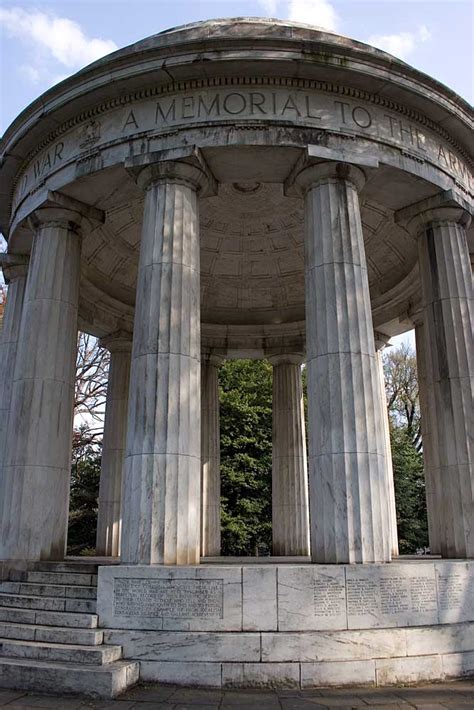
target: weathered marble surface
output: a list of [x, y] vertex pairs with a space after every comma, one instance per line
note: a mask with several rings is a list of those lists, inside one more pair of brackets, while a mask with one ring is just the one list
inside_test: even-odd
[[105, 630], [103, 639], [106, 644], [119, 645], [123, 647], [125, 657], [132, 658], [142, 661], [195, 662], [224, 662], [251, 661], [256, 662], [260, 661], [260, 635], [256, 633], [208, 632], [151, 631], [113, 630]]
[[270, 358], [273, 368], [273, 424], [272, 447], [272, 547], [274, 555], [308, 555], [310, 551], [308, 475], [301, 364], [302, 358], [295, 355], [278, 355]]
[[346, 567], [346, 583], [348, 628], [392, 627], [431, 624], [438, 623], [438, 610], [435, 573], [435, 566], [431, 564], [423, 565], [422, 563], [414, 566], [397, 564], [383, 566], [379, 565], [373, 568], [365, 567]]
[[463, 653], [459, 653], [445, 654], [441, 656], [442, 664], [442, 673], [444, 677], [451, 678], [457, 678], [465, 676], [473, 677], [474, 673], [474, 651]]
[[146, 190], [135, 313], [126, 453], [123, 488], [122, 562], [132, 564], [195, 564], [199, 562], [201, 501], [200, 356], [200, 259], [197, 194], [200, 171], [187, 164], [161, 163], [142, 172], [140, 180]]
[[242, 626], [243, 630], [273, 630], [278, 628], [277, 570], [275, 567], [242, 567], [242, 593], [243, 605]]
[[307, 567], [287, 566], [278, 567], [278, 604], [279, 630], [284, 631], [296, 630], [329, 629], [342, 629], [347, 628], [346, 595], [345, 590], [345, 571], [342, 565], [334, 566], [312, 565]]
[[375, 685], [376, 662], [373, 660], [352, 660], [350, 661], [342, 661], [311, 663], [301, 663], [301, 687], [305, 688], [323, 686], [340, 686], [342, 677], [344, 685]]
[[230, 663], [222, 664], [222, 686], [225, 687], [298, 687], [300, 680], [300, 671], [299, 664], [293, 663], [248, 663]]
[[[280, 565], [222, 566], [204, 565], [184, 568], [168, 566], [110, 566], [100, 568], [97, 608], [101, 624], [112, 629], [270, 632], [262, 637], [262, 653], [275, 654], [275, 660], [287, 662], [284, 636], [289, 646], [301, 647], [301, 654], [312, 653], [311, 660], [319, 660], [304, 640], [298, 637], [298, 632], [328, 632], [320, 637], [336, 649], [342, 638], [337, 636], [346, 630], [361, 631], [354, 636], [354, 652], [365, 659], [366, 648], [372, 646], [403, 651], [405, 638], [396, 633], [400, 629], [415, 627], [434, 627], [474, 621], [474, 565], [468, 562], [413, 561], [374, 565]], [[394, 629], [394, 633], [385, 638], [382, 631], [371, 637], [369, 630]], [[454, 645], [458, 642], [455, 625], [450, 632]]]
[[319, 563], [375, 562], [390, 560], [390, 535], [386, 497], [387, 464], [384, 452], [384, 434], [380, 414], [380, 387], [376, 361], [369, 288], [358, 193], [365, 181], [363, 172], [354, 166], [332, 163], [322, 163], [305, 169], [296, 178], [305, 194], [305, 267], [309, 445], [309, 465], [312, 559]]
[[101, 345], [110, 351], [110, 359], [104, 427], [97, 524], [96, 554], [102, 556], [118, 556], [120, 552], [122, 475], [126, 441], [128, 400], [131, 358], [131, 335], [120, 331], [101, 340]]
[[5, 306], [0, 331], [0, 559], [5, 557], [2, 549], [6, 536], [2, 525], [7, 525], [10, 517], [10, 503], [13, 494], [12, 490], [13, 480], [11, 476], [7, 476], [3, 468], [3, 463], [7, 441], [8, 426], [13, 384], [15, 362], [20, 329], [27, 274], [27, 257], [20, 257], [13, 255], [3, 255], [0, 262], [5, 280], [8, 284], [8, 297]]
[[[410, 656], [415, 655], [429, 655], [435, 648], [438, 653], [447, 654], [455, 652], [470, 652], [474, 644], [474, 622], [468, 623], [459, 623], [435, 626], [411, 628], [403, 630], [406, 640], [406, 655]], [[395, 655], [405, 655], [403, 654], [392, 654]]]
[[[187, 568], [174, 566], [110, 566], [99, 569], [98, 602], [99, 625], [105, 627], [105, 643], [123, 646], [125, 659], [140, 660], [142, 680], [215, 687], [230, 686], [253, 687], [279, 685], [297, 687], [361, 684], [379, 685], [447, 678], [471, 674], [474, 657], [473, 563], [420, 560], [376, 565], [281, 565], [222, 566], [201, 565]], [[127, 578], [139, 583], [128, 596], [134, 615], [119, 616], [113, 613], [116, 582]], [[215, 615], [215, 591], [209, 588], [196, 605], [196, 591], [178, 587], [180, 583], [222, 580], [223, 597], [222, 616]], [[150, 594], [143, 591], [150, 580], [174, 584], [173, 594], [156, 587]], [[149, 615], [150, 603], [159, 605], [161, 616], [139, 615], [140, 607]]]
[[372, 629], [361, 631], [318, 631], [266, 633], [262, 633], [262, 660], [269, 662], [307, 662], [359, 660], [407, 655], [406, 629], [393, 629], [388, 632], [384, 629]]
[[118, 567], [100, 567], [99, 572], [97, 607], [101, 625], [108, 628], [206, 631], [211, 630], [233, 631], [242, 629], [242, 571], [239, 567], [169, 566], [130, 566], [122, 565]]
[[236, 687], [250, 688], [267, 687], [280, 687], [301, 688], [364, 685], [377, 687], [446, 679], [472, 675], [474, 671], [474, 652], [407, 657], [391, 659], [377, 658], [365, 660], [271, 663], [259, 662], [221, 662], [140, 661], [140, 677], [142, 681], [169, 683], [217, 688]]
[[219, 556], [221, 547], [221, 502], [220, 493], [221, 489], [220, 470], [220, 426], [219, 407], [218, 366], [221, 359], [209, 353], [205, 353], [202, 357], [201, 366], [201, 457], [202, 477], [201, 490], [202, 494], [201, 533], [201, 556]]
[[144, 682], [191, 685], [201, 687], [221, 687], [222, 681], [222, 672], [220, 663], [205, 662], [155, 661], [140, 661], [140, 679]]
[[4, 475], [13, 481], [10, 498], [3, 509], [9, 515], [2, 528], [2, 556], [7, 559], [62, 559], [65, 551], [68, 508], [72, 426], [81, 246], [80, 227], [82, 216], [77, 212], [49, 207], [35, 212], [36, 230], [24, 300], [23, 313], [17, 348], [8, 430], [8, 441], [4, 461]]
[[438, 607], [439, 623], [455, 623], [463, 621], [470, 621], [474, 619], [474, 568], [472, 562], [460, 562], [453, 563], [440, 561], [435, 565], [438, 600]]
[[391, 659], [381, 659], [377, 661], [376, 670], [376, 680], [378, 685], [384, 685], [406, 683], [415, 683], [421, 680], [436, 680], [443, 677], [442, 662], [442, 656], [438, 655], [428, 655], [426, 656], [411, 657]]
[[387, 464], [386, 468], [387, 480], [385, 492], [390, 530], [391, 550], [391, 557], [398, 556], [399, 552], [395, 493], [390, 434], [390, 427], [386, 396], [385, 381], [382, 352], [383, 348], [388, 344], [386, 339], [376, 332], [374, 334], [376, 351], [375, 355], [379, 384], [379, 393], [380, 413], [383, 431], [384, 448], [384, 452]]
[[412, 221], [411, 228], [418, 236], [420, 273], [422, 287], [424, 355], [427, 360], [426, 371], [430, 373], [431, 396], [421, 402], [429, 409], [427, 420], [430, 434], [428, 445], [437, 451], [429, 453], [429, 479], [433, 484], [428, 496], [429, 505], [435, 500], [435, 510], [429, 514], [435, 518], [439, 531], [439, 552], [447, 558], [472, 558], [474, 554], [474, 470], [472, 432], [474, 427], [472, 382], [474, 375], [474, 354], [472, 338], [473, 322], [473, 286], [465, 228], [469, 218], [461, 208], [443, 207], [422, 212]]
[[423, 461], [427, 507], [428, 529], [430, 549], [433, 554], [441, 554], [441, 536], [440, 515], [437, 508], [443, 504], [439, 492], [439, 458], [437, 442], [434, 393], [431, 349], [426, 347], [425, 329], [423, 323], [418, 320], [415, 329], [417, 370], [423, 446]]

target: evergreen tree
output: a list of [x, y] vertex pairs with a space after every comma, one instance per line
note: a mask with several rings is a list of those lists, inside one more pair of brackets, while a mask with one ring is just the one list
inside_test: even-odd
[[414, 554], [418, 548], [422, 548], [428, 545], [427, 510], [426, 506], [425, 483], [422, 454], [417, 450], [409, 427], [405, 426], [392, 427], [391, 436], [392, 454], [399, 543], [399, 554]]
[[400, 554], [415, 554], [417, 549], [428, 546], [427, 512], [422, 450], [420, 406], [415, 352], [409, 345], [403, 344], [397, 348], [389, 349], [384, 356], [384, 369], [388, 412], [390, 423], [390, 432], [397, 516], [397, 523]]
[[222, 555], [242, 555], [271, 554], [271, 480], [272, 458], [272, 366], [266, 361], [226, 361], [219, 370], [220, 394], [222, 526]]
[[101, 461], [101, 445], [94, 442], [94, 432], [89, 434], [89, 429], [84, 426], [74, 432], [70, 493], [68, 540], [68, 555], [75, 555], [95, 552], [97, 523], [98, 501]]

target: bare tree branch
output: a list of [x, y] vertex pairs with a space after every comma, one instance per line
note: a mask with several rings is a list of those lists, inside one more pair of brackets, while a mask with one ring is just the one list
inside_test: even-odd
[[390, 419], [393, 426], [405, 426], [417, 450], [422, 449], [420, 418], [419, 395], [416, 361], [416, 354], [413, 348], [406, 344], [402, 344], [398, 348], [385, 350], [383, 356], [387, 406]]
[[77, 353], [74, 410], [75, 416], [80, 414], [85, 415], [98, 422], [102, 422], [105, 411], [105, 404], [107, 388], [109, 363], [109, 354], [107, 350], [99, 347], [97, 338], [79, 331]]

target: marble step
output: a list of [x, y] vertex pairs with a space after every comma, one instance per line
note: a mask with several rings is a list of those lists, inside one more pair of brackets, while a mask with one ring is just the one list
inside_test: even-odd
[[98, 618], [96, 614], [52, 611], [46, 611], [31, 609], [22, 609], [3, 606], [0, 606], [0, 621], [4, 621], [25, 624], [30, 624], [76, 628], [86, 628], [90, 629], [97, 628], [98, 622]]
[[115, 697], [137, 682], [139, 677], [139, 662], [117, 661], [103, 666], [83, 665], [75, 663], [71, 663], [0, 657], [0, 687], [21, 690], [59, 694], [63, 693], [82, 694], [105, 698]]
[[121, 659], [122, 655], [122, 647], [117, 645], [99, 646], [85, 646], [73, 644], [63, 644], [33, 641], [6, 639], [0, 637], [0, 657], [33, 659], [38, 660], [96, 665], [105, 665]]
[[38, 596], [29, 596], [18, 594], [11, 594], [0, 592], [0, 607], [5, 607], [24, 609], [31, 609], [47, 611], [73, 612], [88, 613], [95, 613], [96, 609], [96, 600], [69, 599], [65, 598]]
[[94, 629], [87, 629], [65, 628], [49, 626], [43, 626], [0, 621], [0, 637], [2, 638], [29, 641], [33, 641], [90, 646], [97, 646], [103, 643], [104, 636], [103, 631]]
[[69, 572], [50, 572], [30, 570], [26, 572], [26, 581], [42, 584], [70, 585], [75, 586], [79, 585], [86, 586], [97, 586], [97, 575], [93, 574], [67, 571]]
[[42, 584], [27, 582], [9, 582], [0, 583], [0, 593], [20, 594], [31, 596], [59, 597], [76, 598], [90, 600], [96, 600], [97, 594], [97, 587], [93, 586], [69, 585]]

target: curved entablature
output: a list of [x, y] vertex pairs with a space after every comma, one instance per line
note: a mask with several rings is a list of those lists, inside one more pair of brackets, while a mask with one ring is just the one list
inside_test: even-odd
[[327, 134], [331, 133], [395, 147], [404, 170], [411, 171], [410, 162], [426, 163], [451, 178], [452, 184], [439, 185], [444, 189], [452, 187], [473, 191], [470, 180], [472, 113], [468, 104], [446, 87], [383, 52], [353, 40], [305, 26], [269, 20], [243, 18], [205, 22], [160, 33], [101, 59], [45, 93], [19, 116], [3, 137], [1, 193], [7, 200], [0, 226], [8, 233], [11, 200], [15, 210], [21, 200], [70, 163], [111, 164], [112, 154], [119, 163], [124, 155], [117, 154], [117, 144], [133, 142], [129, 155], [169, 144], [167, 133], [197, 127], [238, 124], [301, 126]]

